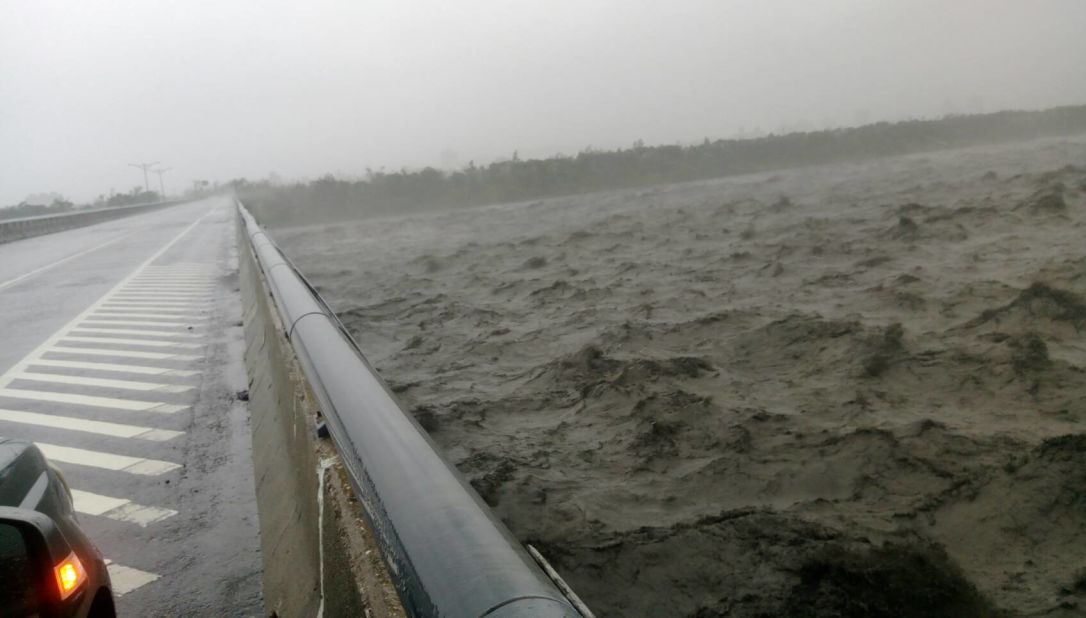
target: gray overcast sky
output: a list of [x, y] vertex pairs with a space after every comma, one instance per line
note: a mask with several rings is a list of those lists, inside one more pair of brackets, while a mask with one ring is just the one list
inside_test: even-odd
[[1086, 4], [1084, 0], [347, 0], [183, 0], [0, 0], [0, 205], [14, 204], [30, 193], [54, 190], [81, 201], [111, 190], [126, 191], [143, 180], [127, 163], [158, 159], [176, 170], [166, 177], [175, 187], [196, 178], [262, 177], [273, 171], [289, 179], [329, 172], [357, 176], [366, 168], [481, 163], [519, 151], [522, 157], [627, 145], [639, 138], [652, 145], [731, 136], [742, 130], [854, 124], [866, 112], [871, 120], [1086, 102]]

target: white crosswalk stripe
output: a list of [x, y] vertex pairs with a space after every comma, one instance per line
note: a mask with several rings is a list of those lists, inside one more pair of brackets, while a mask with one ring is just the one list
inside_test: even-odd
[[68, 384], [149, 392], [181, 393], [192, 390], [193, 386], [183, 385], [174, 385], [139, 381], [85, 377], [60, 374], [28, 372], [13, 375], [15, 379], [49, 383]]
[[153, 582], [159, 579], [159, 575], [114, 563], [106, 559], [107, 567], [115, 596], [120, 597], [145, 585]]
[[82, 361], [76, 361], [45, 359], [36, 359], [30, 363], [30, 367], [37, 366], [101, 371], [175, 377], [189, 377], [199, 375], [198, 371], [148, 366]]
[[149, 340], [105, 337], [66, 336], [61, 340], [75, 342], [135, 346], [158, 347], [169, 347], [194, 349], [203, 347], [203, 344], [186, 343], [173, 341]]
[[118, 350], [62, 346], [55, 346], [46, 351], [59, 353], [98, 356], [109, 356], [135, 358], [154, 360], [184, 360], [188, 361], [201, 359], [201, 356], [156, 352], [148, 352], [125, 350]]
[[32, 425], [125, 438], [133, 438], [154, 441], [166, 441], [184, 434], [184, 432], [150, 428], [148, 427], [97, 421], [61, 416], [14, 410], [0, 409], [0, 421]]
[[196, 315], [192, 315], [187, 312], [180, 310], [173, 310], [139, 311], [118, 309], [114, 310], [106, 309], [101, 309], [91, 314], [91, 317], [95, 319], [112, 318], [136, 318], [147, 319], [152, 318], [157, 319], [170, 320], [185, 319], [193, 322], [206, 321], [208, 316]]
[[127, 499], [101, 495], [79, 490], [71, 489], [73, 504], [76, 511], [82, 514], [104, 517], [118, 521], [133, 523], [146, 528], [149, 524], [166, 519], [177, 514], [175, 510], [136, 504]]
[[141, 411], [170, 414], [186, 410], [189, 406], [148, 401], [92, 396], [76, 394], [22, 389], [0, 388], [0, 397], [41, 401], [132, 411]]
[[[181, 441], [186, 432], [156, 427], [153, 421], [175, 423], [187, 417], [160, 416], [191, 410], [191, 406], [169, 401], [193, 403], [198, 382], [178, 380], [201, 375], [191, 364], [204, 358], [212, 309], [223, 293], [220, 265], [201, 261], [158, 267], [154, 262], [214, 211], [210, 211], [164, 245], [113, 288], [0, 376], [0, 427], [16, 432], [36, 432], [47, 441], [35, 443], [44, 455], [61, 468], [74, 467], [69, 477], [86, 486], [71, 489], [74, 509], [83, 517], [108, 519], [95, 525], [121, 526], [124, 535], [179, 515], [178, 510], [142, 503], [138, 495], [126, 496], [123, 487], [134, 493], [154, 484], [171, 482], [169, 475], [184, 469], [183, 463], [141, 456], [168, 457], [159, 453], [183, 453], [182, 449], [169, 447], [169, 440]], [[158, 573], [107, 560], [115, 597], [120, 597], [162, 578]], [[107, 418], [126, 412], [151, 414], [129, 414], [132, 424], [91, 419], [107, 414], [93, 409], [110, 410]], [[105, 478], [117, 496], [88, 492]], [[154, 550], [149, 548], [135, 564], [145, 567], [156, 565]]]
[[37, 446], [48, 459], [57, 462], [79, 465], [148, 476], [157, 476], [181, 468], [180, 464], [165, 461], [121, 455], [44, 443], [36, 442]]
[[202, 307], [206, 307], [209, 303], [202, 301], [174, 301], [159, 299], [133, 300], [119, 299], [121, 300], [111, 300], [102, 304], [102, 308], [140, 308], [144, 309], [157, 308], [190, 309]]
[[85, 326], [86, 321], [77, 328], [70, 331], [87, 334], [105, 334], [128, 335], [153, 336], [180, 338], [194, 338], [199, 336], [194, 333], [152, 329], [133, 329], [113, 328], [93, 326]]
[[201, 293], [165, 292], [148, 293], [144, 292], [127, 292], [113, 295], [110, 300], [164, 300], [169, 301], [186, 300], [195, 300], [206, 301], [214, 298], [213, 295]]
[[[135, 327], [142, 326], [160, 328], [192, 328], [191, 323], [183, 322], [136, 320], [116, 319], [112, 320], [106, 319], [88, 319], [81, 322], [81, 327], [86, 325], [106, 327], [112, 326]], [[140, 332], [146, 332], [141, 330]]]

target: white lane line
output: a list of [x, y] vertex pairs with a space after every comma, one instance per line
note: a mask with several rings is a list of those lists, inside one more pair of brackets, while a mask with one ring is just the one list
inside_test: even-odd
[[[110, 326], [149, 326], [169, 328], [191, 328], [193, 324], [182, 322], [154, 321], [128, 320], [120, 319], [109, 320], [95, 319], [87, 319], [81, 323], [80, 328], [85, 328], [81, 325]], [[156, 331], [146, 331], [149, 332], [158, 332]]]
[[152, 523], [166, 519], [177, 514], [175, 510], [136, 504], [127, 499], [101, 495], [79, 490], [71, 489], [74, 509], [79, 513], [88, 515], [105, 517], [119, 521], [134, 523], [144, 527]]
[[132, 365], [79, 361], [40, 359], [33, 360], [30, 367], [39, 366], [63, 368], [115, 372], [174, 377], [189, 377], [199, 375], [198, 371], [174, 369], [170, 368]]
[[61, 393], [24, 389], [14, 389], [6, 387], [0, 389], [0, 397], [68, 404], [131, 411], [141, 411], [170, 414], [186, 410], [189, 406], [150, 401], [124, 399], [66, 393]]
[[181, 468], [180, 464], [166, 461], [135, 457], [36, 442], [34, 443], [48, 459], [59, 462], [116, 471], [120, 471], [145, 476], [157, 476]]
[[110, 577], [113, 592], [116, 597], [120, 597], [141, 587], [157, 580], [161, 577], [156, 574], [140, 570], [115, 563], [108, 559], [105, 560]]
[[72, 330], [73, 333], [96, 334], [133, 335], [189, 339], [198, 337], [198, 335], [188, 332], [183, 332], [164, 330], [146, 329], [107, 328], [95, 326], [83, 326], [82, 324], [77, 328]]
[[119, 338], [107, 337], [94, 337], [72, 336], [70, 335], [63, 337], [63, 341], [69, 341], [85, 343], [91, 343], [132, 346], [161, 347], [169, 347], [193, 349], [204, 347], [204, 344], [181, 343], [182, 342]]
[[97, 421], [14, 410], [0, 409], [0, 421], [46, 427], [125, 438], [133, 438], [154, 441], [165, 441], [181, 436], [185, 432], [156, 429], [148, 427]]
[[137, 381], [95, 378], [58, 374], [23, 372], [14, 376], [15, 380], [26, 380], [38, 382], [46, 382], [62, 384], [68, 384], [148, 392], [180, 393], [192, 390], [193, 386], [163, 384]]
[[[53, 352], [57, 353], [96, 356], [109, 356], [155, 360], [169, 360], [190, 361], [199, 360], [202, 356], [155, 352], [148, 352], [124, 350], [112, 350], [108, 349], [59, 346], [54, 346], [42, 353]], [[4, 379], [0, 380], [0, 384], [6, 383], [6, 373]], [[35, 361], [29, 361], [25, 364], [31, 364]]]
[[0, 284], [0, 290], [11, 286], [32, 276], [53, 268], [81, 256], [103, 248], [119, 241], [135, 232], [129, 232], [106, 242], [71, 255], [46, 265], [30, 271]]

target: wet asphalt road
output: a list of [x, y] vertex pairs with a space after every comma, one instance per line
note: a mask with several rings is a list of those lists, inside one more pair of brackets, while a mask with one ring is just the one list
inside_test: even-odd
[[121, 616], [262, 616], [258, 530], [251, 465], [248, 411], [234, 394], [245, 388], [240, 300], [237, 284], [233, 210], [228, 199], [218, 198], [45, 236], [0, 245], [0, 435], [35, 441], [64, 473], [72, 488], [81, 523], [108, 560]]

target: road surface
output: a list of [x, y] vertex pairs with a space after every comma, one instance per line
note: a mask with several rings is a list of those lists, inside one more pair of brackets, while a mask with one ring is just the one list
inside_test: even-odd
[[86, 227], [0, 245], [0, 435], [33, 440], [62, 471], [71, 486], [82, 525], [109, 561], [121, 616], [262, 616], [258, 527], [251, 464], [248, 412], [236, 395], [245, 388], [232, 204], [222, 197]]

